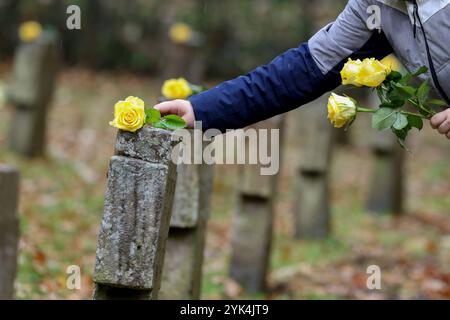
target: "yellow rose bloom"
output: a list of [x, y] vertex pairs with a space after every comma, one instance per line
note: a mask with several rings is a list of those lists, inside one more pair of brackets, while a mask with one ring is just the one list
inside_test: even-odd
[[342, 96], [332, 93], [329, 98], [327, 107], [328, 109], [328, 117], [333, 125], [337, 128], [341, 128], [349, 122], [355, 118], [357, 111], [357, 107], [355, 102], [352, 98]]
[[175, 43], [179, 44], [183, 44], [188, 42], [192, 39], [193, 35], [193, 32], [190, 26], [184, 23], [177, 23], [173, 25], [172, 25], [169, 31], [169, 36], [171, 40]]
[[19, 37], [22, 41], [27, 43], [32, 42], [38, 38], [39, 38], [42, 32], [42, 27], [38, 22], [34, 21], [27, 21], [29, 22], [22, 23], [19, 28]]
[[398, 59], [394, 54], [390, 54], [381, 60], [380, 62], [388, 67], [392, 70], [399, 72], [403, 69], [401, 62]]
[[145, 111], [145, 107], [144, 103], [142, 99], [135, 97], [131, 96], [122, 101], [120, 101], [115, 104], [114, 111], [114, 120], [109, 123], [112, 126], [121, 130], [132, 132], [136, 131], [144, 126], [146, 117]]
[[355, 61], [351, 59], [345, 64], [341, 72], [342, 82], [343, 85], [351, 84], [357, 86], [377, 87], [382, 84], [385, 79], [391, 72], [391, 68], [384, 64], [374, 58], [367, 58], [362, 61], [358, 60]]
[[362, 61], [358, 59], [359, 60], [353, 60], [349, 58], [348, 62], [346, 63], [341, 71], [342, 84], [345, 85], [354, 85], [359, 87], [363, 85], [359, 82], [359, 81], [358, 77], [361, 69], [362, 63]]
[[369, 87], [377, 87], [382, 84], [386, 77], [390, 74], [392, 70], [390, 68], [374, 58], [370, 58], [372, 59], [367, 59], [363, 60], [361, 70], [359, 74], [359, 82], [363, 85]]
[[183, 78], [178, 78], [180, 79], [171, 79], [164, 82], [162, 89], [162, 94], [165, 98], [173, 100], [176, 99], [186, 99], [191, 96], [193, 92], [188, 81]]

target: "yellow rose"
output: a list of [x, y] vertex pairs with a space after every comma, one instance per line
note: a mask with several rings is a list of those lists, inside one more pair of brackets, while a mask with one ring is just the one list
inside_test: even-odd
[[24, 42], [31, 42], [39, 38], [42, 32], [42, 27], [38, 22], [34, 21], [27, 21], [29, 22], [22, 23], [19, 28], [19, 38]]
[[351, 59], [345, 64], [341, 72], [342, 82], [343, 85], [352, 84], [356, 86], [379, 87], [386, 78], [391, 72], [391, 68], [388, 66], [383, 64], [378, 60], [374, 58], [367, 58], [362, 61], [358, 60], [354, 61]]
[[374, 58], [370, 58], [372, 59], [367, 59], [363, 60], [361, 70], [359, 76], [359, 82], [363, 85], [369, 87], [377, 87], [382, 84], [386, 77], [390, 74], [392, 70], [390, 68]]
[[358, 77], [361, 69], [362, 61], [358, 59], [359, 60], [353, 60], [349, 58], [348, 62], [346, 63], [341, 71], [342, 84], [345, 85], [354, 85], [359, 87], [363, 85], [358, 81]]
[[356, 102], [352, 98], [342, 96], [332, 93], [328, 101], [328, 117], [333, 125], [337, 128], [341, 128], [356, 117], [357, 110]]
[[122, 101], [120, 101], [115, 104], [114, 116], [114, 120], [109, 123], [112, 126], [121, 130], [132, 132], [136, 131], [144, 126], [146, 117], [145, 111], [145, 107], [144, 103], [142, 99], [135, 97], [131, 96]]
[[169, 36], [171, 40], [175, 43], [179, 44], [183, 44], [188, 42], [192, 39], [193, 35], [193, 32], [190, 26], [184, 23], [177, 23], [173, 25], [172, 25], [169, 31]]
[[165, 98], [173, 100], [174, 99], [186, 99], [191, 96], [193, 92], [188, 81], [183, 78], [178, 78], [180, 79], [171, 79], [164, 82], [162, 89], [162, 94]]
[[398, 59], [394, 54], [390, 54], [381, 60], [380, 62], [388, 67], [392, 70], [399, 72], [403, 69], [401, 62]]

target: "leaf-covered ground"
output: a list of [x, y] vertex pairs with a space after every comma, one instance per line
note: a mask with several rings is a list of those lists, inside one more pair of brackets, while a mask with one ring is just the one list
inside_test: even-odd
[[[285, 152], [280, 181], [281, 191], [277, 198], [274, 242], [268, 292], [257, 295], [249, 295], [227, 277], [229, 252], [230, 226], [235, 203], [235, 187], [238, 183], [237, 166], [217, 166], [211, 217], [208, 229], [202, 298], [207, 299], [236, 298], [302, 299], [347, 298], [368, 299], [393, 298], [450, 298], [450, 143], [428, 128], [420, 135], [416, 133], [410, 137], [412, 153], [407, 155], [406, 215], [394, 218], [388, 216], [372, 217], [364, 210], [373, 160], [364, 140], [364, 121], [354, 133], [353, 146], [335, 146], [331, 175], [333, 234], [323, 241], [298, 241], [292, 237], [292, 207], [295, 196], [293, 188], [298, 157], [296, 146], [294, 113], [289, 122]], [[107, 126], [112, 117], [113, 103], [129, 95], [141, 96], [150, 105], [158, 95], [160, 80], [133, 76], [128, 74], [94, 73], [81, 70], [66, 70], [59, 79], [57, 92], [49, 116], [47, 157], [35, 160], [24, 160], [8, 152], [6, 148], [6, 139], [12, 112], [9, 106], [0, 107], [0, 161], [16, 165], [22, 172], [20, 208], [21, 226], [20, 256], [16, 290], [17, 297], [23, 299], [90, 299], [92, 291], [91, 277], [95, 255], [96, 240], [102, 209], [108, 159], [112, 155], [115, 130]], [[82, 272], [82, 289], [74, 292], [66, 288], [66, 267], [79, 264]], [[382, 272], [382, 290], [369, 291], [366, 287], [366, 270], [369, 265], [379, 265]], [[0, 79], [7, 77], [9, 67], [3, 67]]]

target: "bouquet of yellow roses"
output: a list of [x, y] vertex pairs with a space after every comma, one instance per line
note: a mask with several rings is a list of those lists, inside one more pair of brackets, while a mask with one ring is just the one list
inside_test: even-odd
[[[393, 70], [391, 66], [372, 58], [361, 61], [349, 59], [342, 69], [341, 74], [343, 85], [353, 85], [359, 87], [369, 87], [375, 89], [380, 100], [380, 106], [376, 109], [362, 108], [355, 100], [347, 96], [342, 96], [332, 93], [328, 101], [328, 117], [336, 128], [348, 127], [353, 123], [358, 112], [372, 113], [372, 127], [377, 130], [382, 131], [389, 129], [396, 135], [401, 146], [405, 148], [405, 142], [409, 132], [412, 128], [423, 129], [423, 119], [430, 119], [435, 113], [433, 106], [445, 106], [445, 101], [429, 98], [430, 89], [429, 78], [418, 87], [411, 85], [413, 79], [428, 71], [427, 67], [421, 67], [416, 72], [403, 74]], [[413, 111], [408, 110], [407, 106], [412, 107]]]

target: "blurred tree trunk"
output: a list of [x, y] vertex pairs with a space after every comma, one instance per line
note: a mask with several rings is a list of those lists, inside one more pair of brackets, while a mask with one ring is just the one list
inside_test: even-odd
[[85, 29], [84, 35], [82, 47], [82, 51], [80, 53], [80, 57], [84, 63], [91, 67], [98, 67], [99, 62], [98, 51], [98, 43], [99, 31], [101, 31], [101, 26], [99, 21], [102, 21], [102, 7], [99, 0], [89, 0], [86, 4], [86, 12], [81, 12], [83, 13], [82, 20], [82, 30]]
[[0, 2], [0, 20], [4, 26], [0, 32], [0, 62], [4, 61], [3, 60], [4, 56], [12, 54], [14, 45], [16, 41], [17, 35], [17, 31], [15, 28], [19, 19], [19, 11], [18, 9], [19, 1], [13, 0], [4, 0]]

